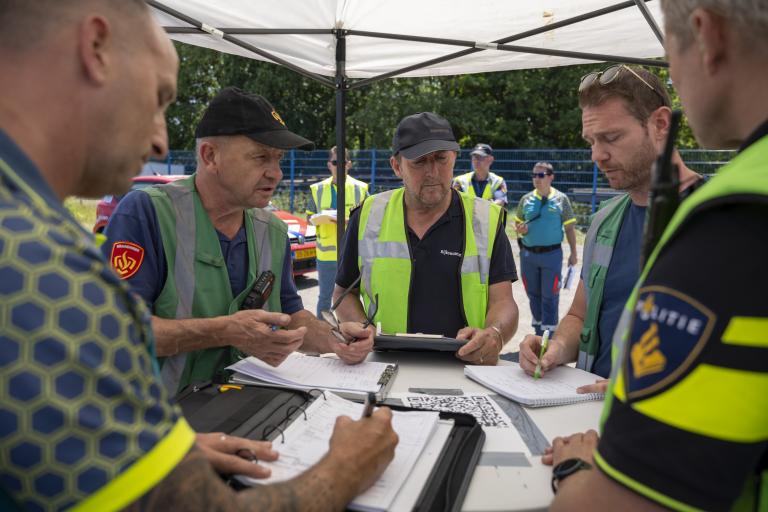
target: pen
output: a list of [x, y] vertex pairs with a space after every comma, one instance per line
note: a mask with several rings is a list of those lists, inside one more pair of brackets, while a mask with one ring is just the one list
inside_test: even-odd
[[373, 411], [376, 402], [376, 398], [375, 393], [371, 392], [367, 392], [364, 404], [363, 417], [364, 418], [370, 417]]
[[240, 448], [236, 453], [237, 456], [247, 460], [252, 463], [256, 464], [258, 460], [252, 450], [243, 448]]
[[550, 330], [545, 330], [542, 337], [541, 347], [539, 356], [539, 360], [536, 366], [534, 374], [534, 379], [539, 379], [541, 376], [541, 360], [546, 352], [548, 345], [550, 334]]

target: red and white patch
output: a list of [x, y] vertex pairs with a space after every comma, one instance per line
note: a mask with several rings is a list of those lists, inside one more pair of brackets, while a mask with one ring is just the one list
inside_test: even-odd
[[144, 258], [144, 249], [140, 246], [134, 243], [126, 241], [120, 241], [114, 243], [111, 251], [110, 262], [120, 278], [124, 280], [130, 278], [139, 270]]

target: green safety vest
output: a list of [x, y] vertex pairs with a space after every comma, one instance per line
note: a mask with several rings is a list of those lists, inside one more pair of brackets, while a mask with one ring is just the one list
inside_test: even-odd
[[[768, 197], [768, 137], [764, 137], [746, 149], [725, 166], [702, 188], [681, 204], [649, 258], [626, 305], [613, 338], [613, 360], [611, 380], [603, 409], [601, 425], [606, 423], [614, 399], [626, 403], [625, 381], [623, 364], [614, 364], [627, 358], [626, 347], [637, 302], [638, 293], [664, 246], [702, 205], [736, 195], [762, 195]], [[743, 403], [762, 403], [768, 383], [768, 376], [734, 368], [699, 368], [702, 382], [709, 382], [717, 389], [739, 389], [741, 394], [745, 392], [744, 379], [750, 379], [752, 399], [742, 396], [731, 403], [733, 410], [714, 410], [708, 394], [690, 378], [693, 373], [675, 386], [675, 401], [684, 402], [687, 409], [685, 414], [675, 414], [674, 423], [677, 428], [716, 439], [749, 442], [768, 439], [768, 425], [763, 421], [744, 423]], [[732, 510], [768, 510], [768, 470], [750, 477]], [[669, 403], [664, 402], [664, 393], [650, 399], [642, 400], [635, 406], [644, 414], [664, 423], [669, 423]], [[659, 495], [660, 502], [669, 507], [680, 508], [685, 506]], [[601, 458], [596, 457], [597, 462], [610, 474], [615, 471]], [[762, 348], [768, 348], [764, 333], [759, 333], [758, 338], [762, 338]], [[758, 504], [754, 489], [761, 489]]]
[[[496, 174], [489, 172], [488, 181], [485, 186], [481, 198], [492, 201], [494, 200], [493, 194], [502, 187], [504, 183], [504, 179]], [[476, 172], [472, 171], [454, 178], [454, 183], [459, 184], [462, 192], [467, 194], [471, 197], [476, 197], [475, 189], [472, 185], [472, 179], [475, 173]]]
[[605, 283], [614, 248], [622, 223], [625, 213], [631, 202], [630, 196], [626, 194], [611, 199], [603, 203], [600, 210], [593, 216], [585, 240], [582, 264], [586, 275], [584, 282], [587, 301], [587, 310], [580, 338], [577, 367], [591, 373], [599, 348], [599, 320]]
[[[362, 204], [358, 236], [358, 264], [362, 278], [361, 289], [365, 310], [369, 311], [371, 299], [376, 297], [378, 306], [374, 322], [380, 322], [382, 331], [386, 333], [409, 332], [409, 308], [412, 262], [407, 238], [405, 217], [404, 188], [373, 195]], [[487, 201], [459, 194], [464, 214], [465, 226], [465, 238], [459, 274], [462, 295], [457, 299], [461, 302], [465, 325], [480, 328], [484, 327], [488, 304], [490, 260], [501, 215], [501, 207]]]
[[[233, 298], [225, 261], [223, 257], [217, 233], [197, 194], [193, 175], [188, 178], [162, 185], [145, 189], [152, 201], [157, 215], [167, 266], [167, 276], [162, 290], [153, 307], [153, 314], [166, 319], [208, 318], [237, 312], [261, 271], [271, 270], [275, 275], [274, 287], [264, 309], [280, 312], [280, 286], [287, 236], [287, 226], [271, 213], [262, 209], [248, 209], [244, 217], [249, 263], [246, 289]], [[190, 383], [209, 380], [220, 370], [239, 359], [239, 351], [232, 347], [217, 347], [160, 358], [163, 381], [172, 394]]]
[[[337, 261], [337, 224], [320, 224], [316, 230], [316, 257], [318, 261]], [[367, 197], [368, 185], [347, 175], [345, 182], [345, 202], [347, 219], [351, 210], [362, 202]], [[332, 190], [335, 186], [332, 181], [332, 176], [310, 186], [311, 193], [318, 212], [306, 212], [311, 215], [331, 208], [332, 200]]]

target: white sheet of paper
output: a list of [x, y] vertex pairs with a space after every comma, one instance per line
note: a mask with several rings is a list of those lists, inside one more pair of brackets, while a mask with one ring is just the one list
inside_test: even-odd
[[486, 393], [471, 393], [460, 395], [433, 395], [413, 393], [394, 395], [390, 393], [390, 397], [397, 397], [402, 399], [404, 404], [411, 407], [432, 410], [470, 414], [475, 417], [482, 427], [513, 428], [513, 424], [508, 416], [494, 400]]
[[[344, 415], [357, 419], [362, 415], [363, 405], [345, 400], [330, 392], [323, 397], [319, 397], [306, 409], [307, 421], [301, 415], [284, 431], [285, 443], [280, 442], [280, 436], [273, 443], [273, 447], [279, 454], [278, 460], [273, 462], [259, 462], [272, 470], [272, 475], [266, 479], [255, 479], [240, 477], [241, 481], [251, 484], [264, 484], [288, 480], [307, 470], [321, 459], [329, 449], [329, 443], [337, 417]], [[405, 482], [435, 430], [438, 422], [438, 413], [430, 412], [411, 412], [393, 411], [393, 427], [399, 438], [394, 459], [374, 485], [364, 493], [355, 498], [350, 506], [360, 510], [388, 510]]]

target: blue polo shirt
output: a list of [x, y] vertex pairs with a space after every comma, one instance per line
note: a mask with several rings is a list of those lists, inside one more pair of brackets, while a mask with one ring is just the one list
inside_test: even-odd
[[550, 194], [544, 199], [535, 189], [522, 197], [517, 207], [515, 220], [518, 224], [528, 220], [528, 232], [522, 239], [525, 246], [530, 247], [549, 246], [561, 244], [563, 239], [563, 227], [576, 222], [576, 219], [570, 201], [566, 195], [553, 187], [550, 187]]
[[[121, 200], [111, 217], [105, 233], [107, 239], [101, 248], [108, 259], [114, 243], [124, 241], [135, 243], [144, 249], [144, 258], [137, 272], [127, 280], [132, 289], [142, 297], [151, 308], [162, 291], [167, 278], [167, 265], [157, 216], [150, 197], [146, 192], [138, 190], [130, 193]], [[243, 225], [232, 240], [217, 231], [222, 254], [226, 265], [233, 297], [237, 296], [246, 288], [248, 273], [248, 254], [246, 234]], [[292, 265], [290, 244], [287, 240], [282, 272], [280, 297], [282, 313], [293, 314], [303, 309], [303, 303], [298, 293], [292, 274]]]
[[[153, 343], [147, 307], [120, 281], [94, 245], [91, 237], [61, 204], [30, 158], [0, 129], [0, 337], [0, 510], [65, 510], [92, 498], [123, 509], [165, 477], [193, 444], [194, 436], [153, 371], [154, 359], [146, 348]], [[125, 494], [126, 486], [139, 494]]]

